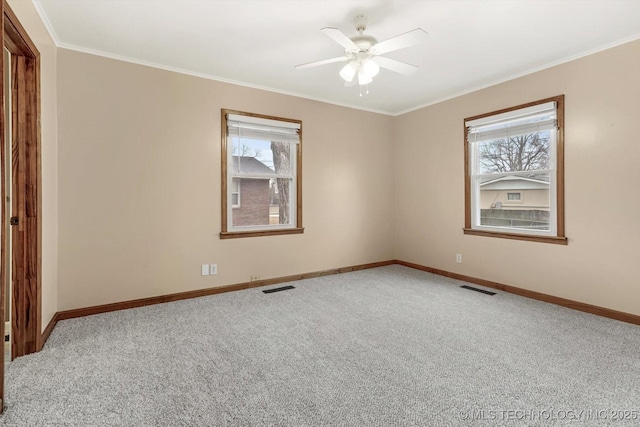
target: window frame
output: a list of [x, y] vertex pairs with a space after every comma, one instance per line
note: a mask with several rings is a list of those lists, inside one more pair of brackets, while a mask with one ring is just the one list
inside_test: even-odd
[[[302, 121], [298, 120], [246, 112], [229, 109], [221, 109], [221, 230], [220, 235], [221, 239], [298, 234], [305, 232], [302, 221]], [[231, 191], [228, 160], [229, 154], [234, 149], [229, 144], [227, 120], [228, 114], [292, 123], [299, 125], [299, 141], [292, 150], [295, 155], [295, 176], [293, 180], [296, 189], [292, 194], [292, 211], [295, 215], [294, 224], [274, 226], [257, 225], [255, 228], [244, 231], [233, 230], [229, 222], [230, 212], [237, 207], [232, 204]]]
[[[466, 118], [463, 121], [464, 134], [465, 222], [463, 230], [463, 234], [518, 240], [566, 245], [568, 240], [565, 234], [564, 187], [564, 95], [552, 97], [487, 113]], [[551, 148], [555, 153], [555, 175], [550, 177], [550, 181], [555, 181], [555, 192], [550, 187], [550, 197], [554, 197], [555, 205], [555, 235], [547, 235], [528, 233], [522, 233], [485, 228], [479, 229], [473, 227], [472, 218], [472, 195], [473, 189], [470, 169], [472, 165], [470, 149], [468, 140], [469, 128], [466, 123], [470, 121], [531, 107], [550, 102], [556, 102], [556, 119], [557, 123], [555, 137], [555, 146]]]

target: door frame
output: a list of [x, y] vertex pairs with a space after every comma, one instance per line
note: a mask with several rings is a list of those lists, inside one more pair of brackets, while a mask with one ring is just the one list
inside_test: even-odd
[[[4, 297], [6, 280], [12, 280], [12, 295], [11, 338], [12, 358], [39, 351], [43, 344], [41, 329], [41, 305], [42, 225], [40, 106], [40, 55], [35, 45], [5, 0], [0, 0], [2, 15], [1, 43], [11, 54], [11, 61], [7, 65], [3, 54], [0, 70], [3, 74], [6, 67], [11, 67], [12, 105], [11, 110], [12, 130], [11, 141], [5, 141], [5, 120], [4, 101], [0, 103], [0, 184], [1, 188], [0, 277], [1, 286], [0, 299], [0, 311], [3, 320], [0, 324], [0, 336], [4, 337]], [[5, 146], [8, 142], [12, 144], [12, 179], [13, 183], [12, 212], [7, 210], [5, 173], [6, 167]], [[12, 278], [8, 278], [5, 260], [9, 222], [11, 216], [18, 216], [18, 224], [12, 226]], [[4, 382], [4, 356], [0, 361], [1, 386]], [[0, 85], [0, 99], [4, 100], [4, 85]], [[4, 397], [0, 388], [0, 400]]]

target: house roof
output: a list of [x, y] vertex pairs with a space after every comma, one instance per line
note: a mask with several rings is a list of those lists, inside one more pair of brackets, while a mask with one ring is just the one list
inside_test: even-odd
[[542, 174], [537, 174], [535, 175], [522, 176], [514, 175], [506, 176], [502, 176], [498, 178], [489, 178], [485, 181], [481, 182], [480, 186], [482, 186], [498, 182], [511, 181], [521, 181], [530, 182], [549, 185], [549, 180], [548, 175]]
[[267, 166], [255, 157], [243, 156], [232, 156], [232, 170], [236, 172], [248, 174], [275, 174], [274, 170], [273, 170]]
[[528, 176], [504, 176], [493, 179], [488, 179], [487, 181], [480, 183], [480, 190], [549, 190], [549, 180], [548, 175], [530, 175]]

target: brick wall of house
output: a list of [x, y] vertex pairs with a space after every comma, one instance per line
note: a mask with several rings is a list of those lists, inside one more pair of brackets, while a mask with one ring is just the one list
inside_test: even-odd
[[232, 226], [257, 225], [269, 225], [269, 219], [270, 196], [269, 185], [269, 180], [265, 179], [242, 179], [240, 183], [240, 208], [233, 208], [232, 217]]

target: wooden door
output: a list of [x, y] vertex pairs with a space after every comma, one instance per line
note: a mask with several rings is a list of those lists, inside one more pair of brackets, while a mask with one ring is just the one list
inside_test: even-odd
[[[40, 80], [39, 53], [35, 46], [13, 12], [4, 0], [0, 0], [2, 12], [2, 45], [12, 54], [7, 62], [3, 54], [1, 72], [11, 69], [11, 94], [5, 93], [4, 85], [0, 85], [2, 100], [11, 95], [10, 114], [5, 115], [4, 102], [0, 102], [0, 136], [2, 144], [0, 148], [0, 161], [2, 170], [0, 174], [2, 206], [1, 210], [0, 257], [0, 313], [3, 320], [0, 324], [0, 336], [4, 337], [4, 299], [7, 280], [11, 280], [12, 286], [12, 334], [12, 358], [39, 351], [42, 345], [41, 323], [41, 202], [40, 139]], [[12, 269], [11, 278], [7, 277], [8, 270], [6, 262], [8, 227], [11, 227]], [[6, 208], [7, 184], [5, 177], [9, 164], [11, 168], [12, 193], [10, 210]], [[0, 361], [0, 412], [3, 408], [4, 394], [4, 354]], [[11, 119], [11, 138], [5, 138], [6, 117]], [[6, 144], [11, 144], [11, 159], [5, 159]]]

